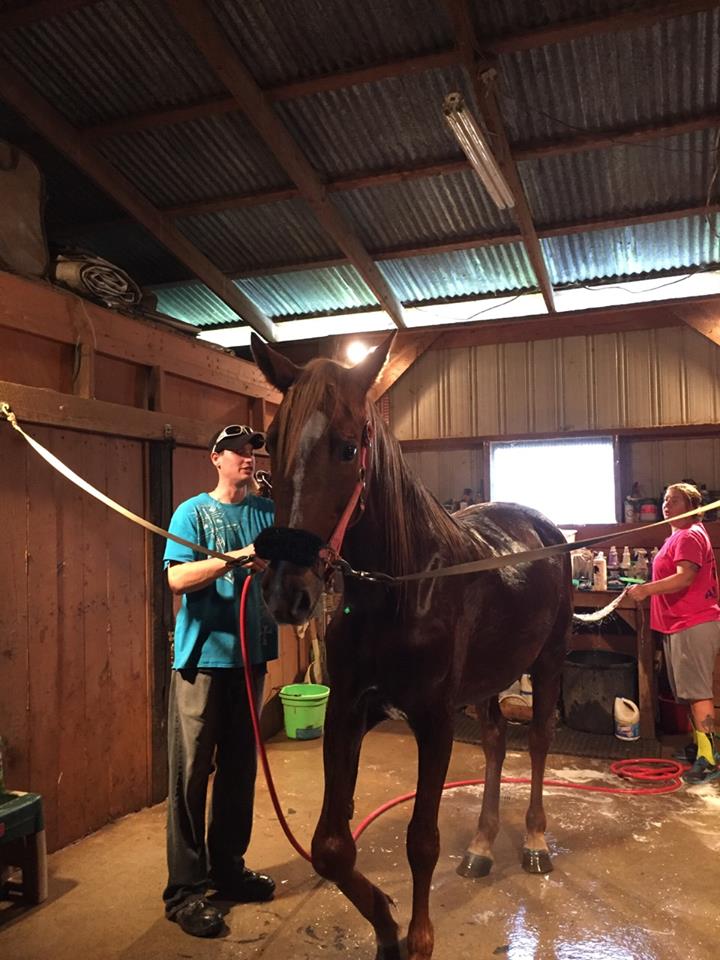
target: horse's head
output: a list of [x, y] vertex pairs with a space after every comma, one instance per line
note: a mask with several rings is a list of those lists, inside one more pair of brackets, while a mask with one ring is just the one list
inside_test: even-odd
[[317, 358], [301, 369], [253, 335], [252, 348], [255, 360], [269, 382], [285, 395], [267, 435], [267, 448], [270, 453], [276, 528], [262, 541], [271, 562], [263, 581], [263, 593], [269, 609], [278, 622], [298, 624], [310, 617], [324, 586], [319, 549], [329, 544], [338, 549], [344, 525], [357, 517], [362, 506], [358, 499], [364, 484], [371, 443], [368, 393], [383, 366], [395, 335], [391, 335], [358, 365], [349, 369], [331, 360]]

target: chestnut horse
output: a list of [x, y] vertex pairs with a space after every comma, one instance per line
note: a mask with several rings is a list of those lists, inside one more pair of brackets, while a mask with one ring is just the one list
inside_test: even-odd
[[[356, 869], [356, 845], [349, 830], [362, 736], [392, 708], [404, 714], [416, 738], [418, 750], [417, 793], [407, 835], [407, 853], [413, 880], [412, 915], [406, 940], [409, 960], [429, 960], [433, 950], [433, 929], [429, 914], [429, 888], [439, 852], [438, 809], [453, 742], [453, 717], [458, 705], [475, 704], [482, 722], [486, 766], [484, 793], [477, 831], [457, 872], [466, 877], [486, 876], [493, 864], [492, 848], [498, 829], [501, 770], [505, 754], [505, 726], [496, 695], [527, 671], [533, 678], [533, 717], [530, 733], [532, 780], [522, 864], [530, 873], [546, 873], [553, 869], [544, 835], [543, 779], [572, 612], [569, 561], [566, 555], [484, 572], [386, 585], [344, 575], [343, 600], [327, 631], [327, 661], [331, 688], [324, 738], [325, 797], [312, 844], [312, 863], [319, 874], [333, 881], [375, 928], [378, 959], [399, 958], [398, 928], [387, 896]], [[253, 336], [253, 354], [265, 377], [285, 395], [267, 436], [278, 530], [270, 529], [269, 553], [256, 543], [258, 554], [272, 559], [262, 582], [265, 601], [278, 622], [299, 624], [311, 616], [322, 591], [327, 551], [317, 548], [331, 541], [343, 514], [353, 511], [341, 552], [354, 569], [379, 571], [396, 576], [564, 542], [563, 534], [538, 512], [514, 504], [484, 503], [450, 516], [410, 472], [368, 395], [391, 347], [392, 336], [353, 369], [326, 359], [315, 359], [301, 369]]]

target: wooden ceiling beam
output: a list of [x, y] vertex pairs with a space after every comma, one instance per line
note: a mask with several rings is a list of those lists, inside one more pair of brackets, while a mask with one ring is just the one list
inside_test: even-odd
[[193, 39], [218, 77], [236, 100], [238, 104], [295, 184], [320, 225], [345, 254], [398, 328], [405, 327], [402, 304], [346, 220], [328, 198], [327, 191], [319, 176], [275, 112], [265, 95], [226, 39], [212, 15], [200, 0], [174, 0], [171, 9], [178, 22]]
[[371, 400], [376, 401], [389, 390], [392, 385], [429, 349], [436, 343], [440, 334], [434, 330], [410, 330], [399, 333], [395, 340], [388, 361], [370, 391]]
[[669, 308], [673, 315], [699, 333], [715, 345], [720, 345], [720, 301], [714, 302], [705, 302], [697, 304], [669, 304]]
[[554, 296], [547, 266], [521, 179], [512, 155], [506, 129], [498, 103], [495, 88], [495, 71], [486, 71], [480, 77], [478, 60], [476, 52], [481, 47], [475, 33], [469, 0], [445, 0], [445, 4], [454, 29], [457, 45], [462, 54], [463, 64], [467, 72], [486, 126], [492, 138], [491, 143], [496, 160], [513, 194], [515, 204], [510, 211], [520, 229], [528, 256], [548, 312], [555, 313]]
[[141, 192], [98, 153], [80, 142], [75, 128], [57, 111], [35, 92], [32, 87], [6, 64], [0, 62], [0, 97], [17, 111], [57, 149], [93, 180], [110, 196], [123, 207], [203, 283], [257, 332], [267, 340], [275, 341], [275, 325], [245, 294], [187, 239], [180, 232], [164, 215], [147, 200]]

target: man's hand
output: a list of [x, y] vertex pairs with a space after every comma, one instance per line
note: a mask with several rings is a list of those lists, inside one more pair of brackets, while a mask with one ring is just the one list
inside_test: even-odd
[[254, 544], [250, 544], [240, 549], [227, 552], [227, 556], [233, 557], [236, 563], [228, 562], [228, 566], [246, 566], [254, 572], [261, 572], [265, 570], [268, 562], [255, 556]]

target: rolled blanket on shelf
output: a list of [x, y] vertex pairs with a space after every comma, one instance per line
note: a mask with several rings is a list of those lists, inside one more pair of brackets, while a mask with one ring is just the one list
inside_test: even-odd
[[142, 298], [142, 293], [139, 287], [122, 269], [99, 257], [79, 254], [75, 256], [69, 255], [58, 255], [52, 267], [53, 279], [84, 296], [88, 296], [110, 307], [130, 307], [138, 304]]

